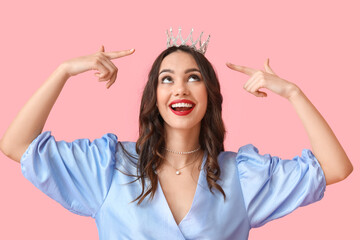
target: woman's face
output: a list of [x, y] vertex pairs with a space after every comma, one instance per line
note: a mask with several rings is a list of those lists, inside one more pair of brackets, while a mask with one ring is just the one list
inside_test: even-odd
[[182, 51], [177, 51], [170, 54], [164, 58], [160, 66], [157, 90], [157, 105], [160, 113], [165, 123], [165, 129], [169, 128], [180, 129], [187, 129], [200, 128], [202, 119], [206, 113], [207, 105], [207, 90], [199, 68], [191, 55]]

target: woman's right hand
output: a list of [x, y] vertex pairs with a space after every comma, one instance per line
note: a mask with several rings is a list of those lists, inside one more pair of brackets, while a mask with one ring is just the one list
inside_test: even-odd
[[74, 58], [64, 62], [61, 66], [63, 70], [67, 75], [69, 77], [74, 76], [87, 71], [92, 70], [98, 71], [94, 75], [97, 76], [99, 81], [103, 82], [104, 81], [108, 81], [105, 87], [109, 88], [115, 81], [117, 76], [118, 69], [112, 62], [111, 60], [119, 58], [130, 55], [135, 51], [134, 49], [121, 51], [105, 52], [104, 46], [102, 46], [99, 51], [93, 54], [85, 56]]
[[10, 125], [0, 141], [0, 150], [10, 158], [18, 162], [20, 162], [21, 157], [24, 153], [30, 144], [42, 131], [49, 114], [62, 89], [69, 77], [91, 70], [96, 70], [95, 75], [99, 77], [99, 81], [107, 81], [107, 89], [115, 82], [117, 74], [117, 69], [111, 60], [132, 54], [134, 50], [119, 51], [113, 52], [105, 52], [103, 45], [99, 51], [100, 52], [90, 55], [71, 59], [61, 64], [41, 86], [33, 95], [23, 107]]

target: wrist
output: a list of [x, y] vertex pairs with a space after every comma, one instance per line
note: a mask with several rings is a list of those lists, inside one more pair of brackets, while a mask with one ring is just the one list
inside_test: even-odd
[[56, 73], [60, 74], [61, 77], [66, 80], [71, 77], [71, 74], [70, 73], [68, 64], [65, 62], [64, 62], [60, 64], [55, 71]]
[[291, 102], [292, 102], [298, 98], [304, 95], [300, 88], [297, 85], [293, 84], [292, 85], [289, 90], [289, 93], [287, 99]]

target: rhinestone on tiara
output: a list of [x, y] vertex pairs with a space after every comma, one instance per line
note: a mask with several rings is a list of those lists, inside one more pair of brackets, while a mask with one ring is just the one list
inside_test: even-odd
[[[181, 28], [179, 27], [178, 33], [176, 37], [174, 37], [173, 32], [171, 27], [170, 30], [170, 35], [168, 30], [166, 31], [167, 37], [167, 48], [174, 46], [178, 47], [184, 45], [194, 49], [195, 50], [203, 54], [205, 54], [210, 38], [210, 34], [207, 38], [205, 42], [201, 43], [201, 38], [203, 34], [203, 32], [202, 31], [199, 37], [195, 42], [193, 39], [192, 32], [193, 34], [193, 29], [191, 29], [191, 31], [187, 38], [185, 40], [181, 35]], [[199, 43], [199, 47], [195, 46]], [[180, 41], [179, 45], [178, 43], [179, 39]], [[189, 44], [186, 43], [189, 41]]]

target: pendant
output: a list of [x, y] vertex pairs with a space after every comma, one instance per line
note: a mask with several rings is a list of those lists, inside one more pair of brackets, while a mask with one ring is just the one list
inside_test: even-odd
[[181, 173], [178, 169], [176, 172], [176, 175], [180, 175]]

